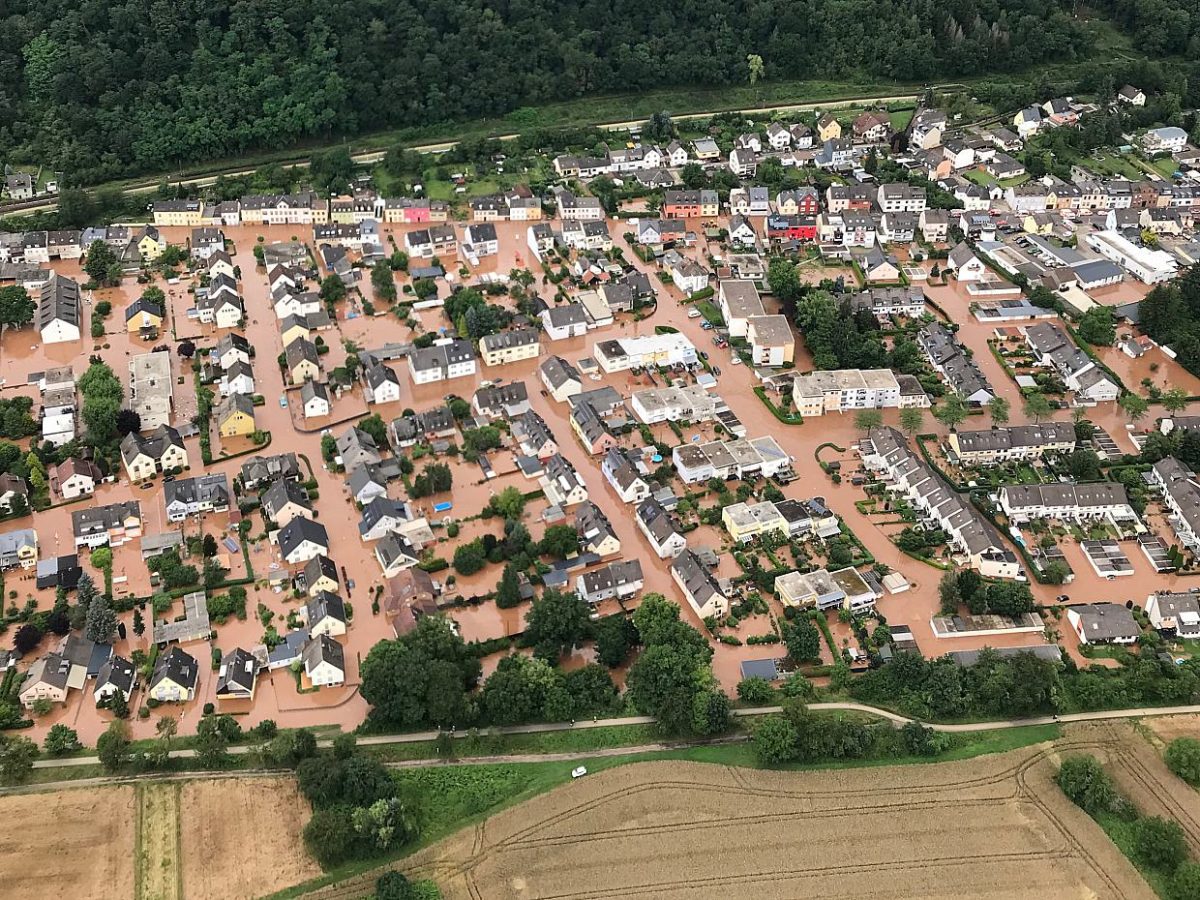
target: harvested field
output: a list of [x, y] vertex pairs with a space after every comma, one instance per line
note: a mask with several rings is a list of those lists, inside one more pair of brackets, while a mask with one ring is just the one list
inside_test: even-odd
[[[1141, 760], [1125, 746], [1139, 744], [1152, 754], [1152, 748], [1127, 728], [1087, 731], [1054, 744], [955, 763], [800, 773], [772, 772], [676, 762], [643, 763], [605, 771], [554, 790], [414, 855], [404, 867], [413, 874], [436, 879], [447, 900], [642, 897], [676, 900], [752, 895], [763, 898], [807, 896], [877, 898], [902, 896], [934, 898], [1152, 898], [1152, 891], [1096, 824], [1070, 803], [1052, 781], [1056, 754], [1078, 750], [1140, 766]], [[1147, 769], [1151, 781], [1164, 774]]]
[[133, 849], [135, 828], [135, 797], [133, 787], [79, 789], [0, 797], [0, 880], [6, 900], [41, 900], [48, 897], [70, 897], [74, 900], [100, 900], [134, 896]]
[[136, 859], [137, 898], [144, 900], [177, 900], [180, 896], [180, 785], [172, 783], [149, 783], [137, 786], [138, 836]]
[[1185, 737], [1200, 739], [1200, 715], [1186, 715], [1151, 717], [1142, 721], [1143, 726], [1148, 729], [1164, 743], [1168, 743], [1176, 738]]
[[320, 875], [320, 868], [306, 853], [300, 835], [310, 809], [299, 793], [294, 778], [266, 777], [188, 781], [181, 789], [182, 825], [188, 836], [182, 851], [183, 897], [192, 900], [220, 897], [226, 900], [250, 900]]

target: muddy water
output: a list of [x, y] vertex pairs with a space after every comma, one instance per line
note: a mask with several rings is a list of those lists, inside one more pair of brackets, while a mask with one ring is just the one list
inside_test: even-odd
[[[377, 641], [393, 634], [384, 616], [371, 614], [371, 590], [382, 581], [371, 547], [357, 537], [358, 514], [339, 475], [326, 471], [320, 456], [320, 428], [376, 411], [388, 420], [405, 408], [422, 409], [443, 403], [451, 393], [469, 399], [483, 379], [519, 380], [528, 384], [531, 404], [553, 430], [563, 454], [574, 464], [622, 542], [621, 557], [640, 559], [648, 591], [681, 601], [666, 564], [649, 552], [628, 507], [610, 489], [595, 458], [574, 440], [566, 406], [541, 395], [535, 360], [480, 371], [475, 377], [421, 386], [412, 384], [405, 363], [391, 363], [401, 381], [401, 400], [376, 410], [367, 406], [358, 387], [336, 399], [330, 420], [303, 421], [295, 388], [287, 385], [275, 361], [282, 348], [263, 269], [257, 268], [251, 251], [260, 233], [268, 242], [312, 235], [298, 226], [226, 228], [235, 245], [248, 318], [242, 330], [256, 351], [254, 366], [257, 388], [267, 402], [255, 410], [257, 426], [273, 435], [266, 453], [297, 452], [310, 462], [320, 490], [315, 512], [330, 534], [330, 555], [357, 584], [348, 598], [355, 613], [346, 636], [347, 686], [300, 694], [295, 677], [285, 669], [260, 678], [255, 699], [236, 710], [244, 727], [270, 717], [283, 727], [334, 723], [348, 728], [360, 723], [368, 708], [357, 692], [359, 661]], [[851, 416], [829, 415], [798, 426], [780, 424], [753, 393], [754, 376], [747, 367], [729, 365], [729, 351], [717, 350], [697, 320], [687, 318], [679, 291], [658, 281], [656, 269], [626, 250], [626, 258], [649, 275], [660, 297], [656, 315], [637, 324], [622, 316], [615, 325], [583, 338], [543, 343], [542, 352], [575, 361], [588, 356], [596, 340], [652, 333], [655, 325], [673, 325], [723, 369], [716, 388], [747, 426], [749, 438], [772, 433], [792, 456], [799, 479], [783, 490], [791, 498], [823, 497], [879, 561], [904, 574], [913, 585], [909, 591], [879, 601], [889, 622], [908, 624], [925, 654], [979, 647], [984, 641], [934, 638], [928, 622], [937, 609], [938, 570], [903, 555], [888, 538], [896, 529], [858, 511], [854, 504], [864, 494], [848, 480], [834, 486], [812, 455], [821, 442], [840, 445], [844, 472], [859, 465], [851, 447], [860, 436]], [[123, 333], [123, 311], [143, 290], [129, 279], [120, 288], [97, 292], [95, 299], [110, 299], [114, 308], [105, 340], [40, 348], [32, 331], [7, 332], [0, 343], [7, 391], [35, 392], [21, 386], [30, 373], [70, 362], [81, 375], [94, 348], [127, 381], [127, 355], [147, 351], [148, 345]], [[467, 599], [449, 611], [469, 641], [521, 632], [527, 605], [503, 611], [490, 602], [471, 604], [470, 598], [493, 590], [502, 570], [492, 564], [472, 577], [457, 577], [446, 593]], [[1136, 548], [1129, 548], [1136, 574], [1114, 583], [1099, 579], [1074, 548], [1064, 545], [1078, 578], [1066, 588], [1033, 587], [1043, 603], [1066, 591], [1073, 601], [1143, 598], [1151, 591], [1187, 581], [1155, 575]], [[427, 513], [435, 502], [452, 501], [452, 516], [474, 516], [494, 493], [512, 484], [528, 492], [538, 485], [515, 471], [510, 450], [490, 454], [498, 476], [486, 481], [477, 465], [453, 459], [453, 490], [417, 503]], [[1012, 401], [1012, 422], [1024, 421], [1019, 392], [986, 347], [992, 331], [969, 315], [967, 297], [954, 286], [926, 289], [962, 326], [960, 334], [997, 390]], [[342, 337], [366, 347], [413, 339], [414, 332], [389, 313], [347, 319], [342, 309], [334, 329], [319, 332], [331, 351], [321, 361], [326, 373], [346, 359]], [[250, 590], [246, 620], [218, 625], [215, 645], [225, 652], [260, 643], [264, 627], [258, 616], [260, 604], [280, 633], [298, 601], [264, 587]], [[530, 265], [525, 223], [496, 223], [502, 252], [484, 260], [472, 276]], [[160, 489], [140, 490], [120, 480], [97, 491], [96, 504], [132, 498], [141, 500], [146, 534], [167, 528]], [[784, 655], [780, 645], [731, 646], [714, 641], [714, 671], [726, 690], [735, 687], [743, 660]], [[186, 283], [168, 289], [172, 316], [168, 338], [212, 345], [221, 332], [185, 317], [191, 300]], [[67, 721], [91, 744], [107, 724], [107, 714], [95, 711], [82, 696], [36, 724], [33, 737], [40, 737], [54, 722]], [[151, 593], [136, 539], [115, 551], [116, 592]], [[70, 508], [64, 506], [35, 517], [44, 556], [71, 550]], [[193, 731], [203, 702], [214, 702], [215, 674], [208, 665], [209, 647], [201, 642], [187, 647], [202, 663], [196, 699], [179, 710], [183, 732]], [[689, 543], [721, 552], [720, 577], [740, 575], [722, 530], [705, 526], [691, 533]], [[438, 530], [435, 553], [449, 560], [456, 545], [502, 529], [499, 520], [465, 522], [454, 541]], [[175, 422], [186, 420], [196, 409], [189, 364], [176, 358]], [[213, 433], [214, 469], [235, 476], [244, 460], [219, 458], [249, 446], [245, 438], [223, 442]], [[251, 561], [258, 578], [286, 567], [273, 544], [252, 543]], [[1128, 450], [1124, 418], [1113, 408], [1099, 408], [1090, 415]], [[11, 573], [6, 586], [48, 607], [54, 595]], [[769, 616], [752, 616], [733, 633], [742, 640], [772, 630]], [[543, 532], [544, 499], [529, 503], [523, 519], [535, 539]], [[586, 383], [587, 389], [609, 384], [626, 394], [642, 385], [625, 373]], [[437, 331], [448, 324], [438, 308], [417, 313], [418, 331]], [[229, 516], [185, 522], [185, 532], [224, 532]], [[986, 639], [991, 646], [1026, 646], [1041, 642], [1038, 635]], [[153, 720], [132, 720], [135, 737], [152, 736]], [[1156, 379], [1175, 378], [1179, 368], [1162, 358]], [[124, 655], [147, 642], [131, 634], [116, 650]], [[582, 647], [563, 664], [580, 665], [591, 659], [591, 649]], [[710, 426], [692, 426], [683, 437], [712, 437]], [[195, 473], [200, 469], [198, 440], [187, 441]], [[623, 246], [624, 222], [609, 223], [616, 245]], [[852, 638], [848, 629], [831, 619], [837, 643]], [[384, 232], [401, 244], [406, 226], [385, 226]], [[187, 236], [182, 229], [166, 229], [168, 240], [181, 244]], [[240, 553], [231, 560], [233, 578], [244, 574]], [[704, 626], [684, 603], [682, 616], [698, 628]], [[800, 369], [811, 365], [802, 344], [796, 349]], [[659, 425], [655, 437], [673, 444], [671, 430]], [[627, 447], [643, 443], [637, 431], [622, 440]], [[254, 515], [251, 535], [262, 534], [262, 518]], [[692, 253], [702, 259], [708, 249], [702, 238]], [[403, 485], [395, 482], [388, 494], [403, 499]], [[927, 415], [925, 430], [939, 432], [942, 427]], [[883, 420], [898, 425], [898, 411], [888, 410]], [[78, 275], [78, 264], [62, 264], [64, 274]], [[784, 612], [773, 598], [768, 601], [775, 619]], [[1069, 647], [1074, 637], [1060, 624], [1061, 638]], [[609, 602], [599, 612], [616, 612], [618, 605]], [[458, 262], [445, 259], [443, 265], [456, 272]], [[280, 407], [278, 397], [287, 394], [290, 406]], [[448, 582], [452, 569], [436, 576]], [[401, 288], [410, 279], [398, 273]]]

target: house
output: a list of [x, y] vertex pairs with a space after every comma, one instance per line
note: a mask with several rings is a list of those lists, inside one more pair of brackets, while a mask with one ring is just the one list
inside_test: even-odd
[[519, 328], [514, 330], [483, 336], [479, 342], [479, 349], [485, 366], [494, 366], [536, 358], [540, 355], [540, 342], [537, 330], [530, 328]]
[[640, 562], [635, 559], [614, 561], [600, 568], [579, 575], [576, 580], [576, 591], [587, 603], [594, 605], [611, 598], [628, 598], [640, 592], [644, 584], [644, 580]]
[[1141, 629], [1134, 618], [1132, 612], [1123, 605], [1107, 602], [1068, 606], [1066, 613], [1068, 622], [1077, 635], [1081, 644], [1092, 644], [1097, 643], [1126, 645], [1135, 643], [1141, 633]]
[[189, 245], [189, 254], [192, 258], [208, 262], [217, 252], [224, 252], [225, 238], [223, 231], [219, 227], [203, 226], [191, 229]]
[[693, 551], [686, 549], [671, 564], [671, 576], [698, 617], [702, 619], [712, 616], [723, 616], [728, 612], [730, 603], [728, 598], [724, 595], [711, 572]]
[[300, 384], [307, 379], [316, 380], [320, 374], [319, 353], [314, 343], [304, 338], [297, 338], [285, 347], [285, 361], [289, 376], [293, 384]]
[[251, 348], [246, 338], [240, 334], [231, 333], [222, 336], [210, 353], [210, 359], [216, 362], [222, 370], [228, 370], [236, 361], [249, 365], [251, 361]]
[[855, 142], [865, 144], [879, 144], [886, 143], [891, 135], [891, 125], [890, 118], [887, 112], [883, 110], [869, 110], [863, 112], [855, 118], [852, 124], [852, 134]]
[[331, 399], [327, 388], [324, 383], [306, 379], [300, 391], [302, 411], [306, 419], [328, 416], [331, 411]]
[[256, 387], [252, 367], [247, 363], [238, 361], [225, 370], [219, 382], [219, 388], [222, 395], [242, 394], [252, 398], [256, 391]]
[[168, 482], [163, 485], [164, 501], [169, 521], [176, 522], [208, 512], [220, 512], [228, 510], [232, 497], [226, 473], [210, 473], [197, 476]]
[[199, 321], [204, 324], [213, 324], [219, 329], [227, 329], [239, 327], [245, 318], [245, 308], [241, 297], [227, 292], [213, 293], [211, 290], [198, 298], [196, 305]]
[[716, 191], [708, 190], [668, 190], [664, 192], [661, 213], [663, 219], [711, 218], [719, 214], [719, 198]]
[[461, 377], [473, 376], [476, 372], [476, 362], [473, 347], [468, 341], [457, 339], [444, 339], [430, 347], [414, 350], [408, 357], [410, 374], [415, 384], [424, 384]]
[[9, 199], [13, 201], [31, 200], [35, 195], [35, 187], [32, 175], [22, 172], [16, 172], [5, 175], [5, 191]]
[[296, 480], [280, 479], [273, 482], [262, 495], [261, 500], [262, 507], [267, 516], [276, 526], [281, 528], [297, 517], [314, 518], [313, 508], [306, 489]]
[[624, 503], [640, 503], [649, 497], [651, 492], [649, 484], [626, 454], [616, 447], [610, 447], [606, 452], [602, 465], [602, 473]]
[[392, 369], [382, 363], [377, 363], [364, 369], [363, 376], [366, 397], [369, 402], [379, 404], [400, 401], [400, 385], [398, 377]]
[[119, 693], [127, 704], [130, 699], [136, 680], [136, 671], [132, 663], [120, 656], [111, 655], [101, 668], [97, 676], [93, 696], [97, 705], [106, 702]]
[[79, 284], [71, 279], [55, 273], [41, 289], [38, 298], [35, 320], [43, 344], [77, 341], [81, 336], [81, 321]]
[[910, 148], [929, 150], [940, 145], [947, 122], [945, 114], [935, 109], [925, 108], [917, 111], [910, 123], [908, 141]]
[[152, 337], [156, 336], [161, 327], [163, 320], [163, 314], [161, 308], [156, 304], [142, 297], [125, 309], [126, 328], [128, 333]]
[[512, 435], [519, 445], [522, 454], [535, 459], [544, 460], [558, 453], [558, 444], [552, 432], [544, 420], [533, 409], [528, 409], [519, 418], [512, 422]]
[[946, 210], [927, 208], [921, 211], [918, 222], [923, 238], [927, 243], [938, 243], [947, 241], [949, 224], [949, 216]]
[[[28, 489], [23, 478], [11, 473], [1, 473], [0, 478], [0, 511], [7, 515], [12, 515], [15, 510], [22, 510], [26, 512], [30, 509]], [[18, 496], [21, 500], [17, 500]]]
[[980, 282], [988, 279], [989, 271], [984, 263], [978, 259], [967, 243], [963, 242], [952, 249], [946, 261], [945, 270], [953, 273], [959, 282]]
[[377, 497], [385, 496], [387, 491], [386, 479], [379, 471], [379, 465], [366, 464], [351, 470], [347, 480], [347, 484], [354, 502], [365, 505]]
[[174, 377], [172, 373], [170, 352], [163, 350], [131, 356], [129, 364], [129, 388], [128, 407], [139, 415], [142, 429], [147, 430], [154, 429], [161, 425], [169, 425], [173, 402], [173, 389]]
[[1029, 106], [1017, 112], [1012, 121], [1019, 137], [1025, 139], [1035, 134], [1043, 125], [1042, 109], [1037, 106]]
[[[71, 512], [74, 541], [76, 548], [85, 546], [93, 548], [107, 544], [113, 547], [119, 546], [132, 538], [141, 536], [140, 502], [134, 500], [97, 507], [89, 507]], [[36, 554], [36, 539], [33, 547]]]
[[127, 434], [119, 444], [123, 463], [131, 481], [142, 481], [153, 477], [159, 472], [177, 472], [189, 467], [189, 458], [183, 439], [178, 430], [168, 425], [160, 425], [144, 437], [134, 432]]
[[312, 636], [326, 635], [333, 637], [346, 634], [347, 628], [347, 613], [344, 601], [338, 594], [325, 591], [320, 591], [311, 597], [305, 606], [305, 623]]
[[31, 665], [18, 693], [18, 698], [25, 709], [31, 709], [40, 699], [55, 704], [62, 704], [66, 703], [70, 689], [82, 687], [84, 682], [82, 678], [72, 681], [72, 665], [58, 653], [48, 653]]
[[218, 701], [227, 700], [252, 700], [260, 664], [257, 658], [250, 652], [242, 648], [235, 648], [232, 652], [222, 657], [218, 671], [215, 692]]
[[1181, 128], [1170, 126], [1150, 129], [1140, 139], [1141, 146], [1148, 153], [1153, 154], [1182, 152], [1187, 143], [1187, 132]]
[[581, 550], [602, 557], [620, 553], [621, 544], [620, 540], [608, 519], [598, 507], [590, 501], [583, 501], [575, 512], [575, 528], [579, 536]]
[[314, 687], [335, 686], [344, 684], [346, 674], [344, 656], [344, 651], [341, 645], [325, 634], [312, 638], [305, 647], [303, 653], [304, 672]]
[[253, 402], [249, 396], [239, 393], [233, 393], [224, 399], [214, 410], [214, 418], [218, 426], [219, 435], [223, 438], [251, 435], [256, 429]]
[[351, 471], [361, 466], [380, 463], [382, 459], [381, 453], [374, 439], [371, 435], [356, 426], [352, 426], [336, 438], [337, 454], [346, 470]]
[[679, 532], [670, 516], [658, 501], [651, 497], [641, 501], [636, 510], [636, 519], [638, 526], [660, 559], [676, 558], [687, 548], [687, 541], [683, 534]]
[[1126, 84], [1117, 93], [1116, 98], [1117, 102], [1139, 107], [1145, 106], [1146, 100], [1146, 94], [1141, 90], [1131, 85]]
[[419, 561], [419, 556], [417, 552], [403, 535], [392, 533], [386, 535], [375, 543], [375, 556], [380, 565], [385, 578], [392, 578], [401, 571], [417, 565]]
[[1200, 598], [1192, 592], [1184, 593], [1160, 593], [1150, 595], [1145, 606], [1146, 613], [1151, 625], [1166, 638], [1195, 639], [1200, 637]]
[[832, 113], [826, 112], [818, 120], [816, 126], [817, 137], [822, 142], [842, 138], [842, 125]]
[[70, 457], [62, 463], [51, 468], [49, 475], [49, 481], [52, 492], [56, 493], [65, 500], [93, 494], [97, 483], [102, 480], [102, 472], [93, 462], [77, 457]]
[[735, 215], [731, 217], [728, 233], [730, 243], [753, 247], [757, 241], [757, 234], [751, 221], [743, 215]]
[[549, 307], [541, 312], [540, 317], [547, 337], [553, 341], [562, 340], [585, 335], [588, 329], [588, 319], [586, 310], [582, 304], [577, 302], [573, 302], [568, 304]]
[[196, 659], [178, 646], [175, 646], [159, 657], [149, 683], [149, 696], [161, 703], [166, 702], [183, 702], [190, 701], [194, 695], [198, 677], [198, 665]]
[[328, 554], [329, 540], [327, 532], [324, 526], [305, 517], [296, 517], [279, 531], [277, 541], [284, 559], [289, 564], [305, 563], [318, 555]]
[[770, 500], [751, 504], [740, 502], [725, 506], [722, 510], [722, 524], [735, 541], [744, 544], [764, 534], [775, 531], [785, 536], [789, 535], [790, 531], [788, 522]]
[[243, 487], [249, 490], [253, 490], [263, 483], [277, 479], [299, 480], [302, 473], [295, 453], [285, 453], [271, 456], [255, 456], [241, 466], [240, 475]]
[[180, 200], [157, 200], [152, 205], [152, 211], [154, 224], [160, 226], [195, 227], [201, 225], [204, 211], [204, 202], [199, 199], [182, 199]]
[[230, 255], [222, 249], [218, 249], [208, 257], [206, 267], [210, 280], [217, 277], [237, 278], [237, 268], [234, 264]]
[[302, 578], [305, 592], [311, 597], [322, 591], [337, 593], [339, 589], [339, 583], [337, 567], [329, 557], [319, 554], [306, 562], [299, 578]]
[[783, 315], [765, 315], [749, 317], [746, 336], [751, 348], [753, 365], [765, 367], [778, 367], [794, 361], [795, 339], [787, 318]]
[[932, 322], [921, 329], [917, 334], [917, 341], [932, 366], [964, 401], [972, 405], [981, 405], [990, 401], [995, 392], [974, 359], [968, 356], [954, 334], [939, 322]]
[[561, 357], [557, 356], [551, 356], [539, 365], [539, 375], [547, 391], [558, 402], [563, 402], [582, 391], [582, 378], [577, 369]]
[[593, 455], [605, 452], [616, 443], [616, 439], [606, 419], [590, 402], [573, 402], [569, 419], [572, 429], [584, 447]]
[[495, 385], [478, 389], [474, 396], [472, 404], [477, 413], [491, 419], [502, 419], [510, 421], [526, 413], [530, 408], [528, 393], [524, 382], [514, 381], [507, 384]]
[[587, 487], [571, 463], [559, 453], [546, 460], [545, 473], [539, 481], [550, 503], [562, 507], [573, 506], [588, 500]]
[[587, 220], [602, 220], [604, 216], [604, 209], [599, 199], [595, 197], [580, 197], [567, 190], [559, 189], [557, 193], [557, 205], [560, 218], [565, 221], [572, 220], [580, 221]]
[[404, 527], [412, 518], [411, 511], [405, 502], [385, 496], [376, 496], [364, 505], [358, 528], [361, 540], [365, 542], [376, 541], [393, 532], [402, 532]]

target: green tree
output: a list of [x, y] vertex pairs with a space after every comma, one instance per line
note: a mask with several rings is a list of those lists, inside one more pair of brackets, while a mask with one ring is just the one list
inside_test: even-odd
[[1180, 825], [1175, 821], [1153, 816], [1140, 818], [1133, 823], [1133, 845], [1134, 855], [1148, 866], [1171, 874], [1187, 859], [1188, 851], [1185, 835]]
[[779, 715], [770, 715], [762, 718], [752, 730], [752, 745], [756, 756], [761, 764], [771, 766], [796, 759], [797, 751], [798, 735], [795, 727], [786, 717]]
[[867, 432], [876, 427], [882, 425], [883, 419], [882, 412], [877, 409], [861, 409], [855, 415], [855, 424], [858, 429]]
[[324, 869], [328, 870], [354, 857], [359, 841], [359, 837], [346, 810], [337, 808], [331, 809], [317, 809], [304, 827], [303, 832], [304, 843], [308, 851]]
[[765, 69], [763, 60], [760, 54], [752, 53], [746, 56], [749, 82], [754, 87], [764, 76]]
[[968, 410], [966, 404], [956, 395], [949, 395], [933, 412], [933, 416], [950, 429], [954, 429], [968, 417]]
[[394, 870], [386, 872], [376, 880], [375, 889], [375, 900], [419, 900], [414, 885], [402, 874]]
[[1094, 756], [1088, 755], [1071, 755], [1063, 760], [1056, 777], [1057, 782], [1068, 798], [1090, 815], [1094, 815], [1112, 810], [1116, 804], [1118, 796], [1111, 779]]
[[1115, 324], [1111, 310], [1107, 306], [1095, 305], [1081, 317], [1078, 328], [1078, 333], [1082, 339], [1093, 345], [1100, 346], [1110, 346], [1114, 343], [1116, 336]]
[[1173, 740], [1168, 744], [1164, 756], [1165, 762], [1172, 772], [1188, 783], [1195, 786], [1200, 785], [1200, 740], [1188, 737], [1181, 737]]
[[914, 407], [908, 407], [901, 409], [899, 416], [900, 425], [902, 430], [911, 437], [920, 432], [924, 424], [924, 413], [920, 408]]
[[96, 747], [99, 760], [104, 769], [111, 773], [123, 768], [128, 762], [130, 757], [130, 748], [128, 726], [124, 720], [117, 718], [112, 721], [104, 733], [98, 739]]
[[487, 563], [487, 556], [481, 544], [477, 539], [468, 543], [460, 545], [455, 549], [452, 562], [453, 567], [457, 573], [467, 576], [477, 573], [484, 568]]
[[759, 706], [771, 703], [774, 698], [775, 694], [770, 682], [764, 678], [755, 676], [742, 679], [737, 686], [737, 693], [739, 699], [754, 706]]
[[17, 285], [0, 288], [0, 325], [7, 326], [21, 327], [31, 322], [35, 311], [36, 305], [24, 287]]
[[783, 630], [784, 645], [788, 648], [788, 655], [795, 662], [800, 663], [819, 658], [820, 654], [821, 635], [818, 629], [805, 619], [798, 619], [790, 623], [785, 623]]
[[1200, 896], [1200, 862], [1188, 861], [1181, 864], [1175, 872], [1168, 886], [1168, 900], [1194, 900]]
[[1165, 411], [1173, 415], [1183, 412], [1187, 407], [1189, 402], [1187, 391], [1181, 388], [1173, 387], [1163, 392], [1161, 399], [1161, 403]]
[[624, 664], [638, 639], [638, 632], [632, 621], [623, 615], [614, 615], [600, 620], [596, 625], [595, 630], [597, 659], [604, 665], [613, 668]]
[[574, 527], [561, 524], [555, 524], [547, 528], [539, 545], [539, 550], [543, 554], [557, 558], [564, 559], [578, 552], [579, 548], [579, 535]]
[[510, 486], [505, 488], [498, 494], [491, 498], [490, 505], [497, 513], [507, 519], [519, 519], [525, 506], [525, 498], [520, 489], [514, 486]]
[[576, 591], [561, 592], [547, 587], [540, 597], [535, 599], [526, 614], [525, 638], [533, 645], [538, 656], [554, 663], [561, 654], [568, 652], [590, 634], [590, 606]]
[[22, 783], [28, 779], [39, 752], [37, 745], [31, 740], [22, 736], [0, 736], [0, 784], [13, 785]]
[[1035, 391], [1026, 395], [1024, 406], [1024, 411], [1025, 415], [1036, 423], [1052, 414], [1053, 409], [1047, 397], [1040, 392]]
[[45, 752], [53, 756], [61, 756], [81, 748], [77, 732], [65, 724], [57, 723], [50, 728], [44, 740], [43, 747]]
[[332, 306], [346, 298], [347, 292], [346, 286], [339, 276], [333, 274], [329, 274], [322, 280], [319, 295], [321, 299], [328, 306]]
[[1010, 401], [1001, 396], [997, 395], [988, 402], [988, 409], [993, 424], [1000, 426], [1004, 425], [1009, 421], [1010, 413]]
[[498, 608], [504, 609], [517, 607], [521, 603], [519, 573], [516, 567], [510, 563], [505, 567], [497, 589], [496, 603]]
[[110, 285], [114, 283], [112, 276], [114, 272], [118, 273], [115, 281], [119, 281], [120, 263], [113, 250], [104, 241], [96, 240], [87, 248], [83, 269], [90, 279], [100, 285]]
[[197, 761], [202, 768], [219, 768], [225, 765], [228, 759], [228, 740], [219, 720], [224, 717], [208, 716], [201, 719], [198, 725], [194, 745]]
[[379, 260], [373, 266], [371, 272], [372, 286], [376, 296], [380, 299], [389, 303], [394, 302], [397, 297], [397, 292], [392, 268], [387, 260]]
[[1143, 418], [1148, 411], [1149, 405], [1148, 401], [1140, 396], [1132, 393], [1127, 393], [1118, 401], [1121, 408], [1125, 413], [1131, 422], [1136, 422]]
[[85, 635], [87, 639], [97, 643], [110, 643], [117, 630], [117, 617], [111, 608], [106, 594], [100, 593], [91, 602], [88, 607], [85, 628]]

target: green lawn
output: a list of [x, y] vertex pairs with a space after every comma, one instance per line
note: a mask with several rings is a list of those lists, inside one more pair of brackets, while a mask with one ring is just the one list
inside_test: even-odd
[[711, 323], [719, 326], [724, 324], [724, 320], [722, 315], [718, 306], [709, 300], [701, 300], [695, 303], [695, 307], [701, 311], [705, 319]]
[[1169, 180], [1179, 168], [1178, 164], [1170, 157], [1165, 157], [1155, 160], [1149, 161], [1148, 165], [1160, 174], [1164, 178]]
[[893, 131], [898, 132], [905, 130], [915, 113], [915, 108], [909, 108], [907, 109], [896, 110], [889, 113], [891, 127]]
[[996, 179], [981, 168], [973, 168], [961, 173], [963, 177], [972, 182], [978, 185], [988, 187], [996, 183]]
[[1121, 155], [1104, 153], [1097, 158], [1086, 157], [1081, 160], [1080, 164], [1101, 174], [1117, 176], [1135, 180], [1142, 179], [1143, 171]]
[[[652, 744], [662, 740], [662, 735], [652, 725], [629, 725], [512, 735], [488, 735], [484, 733], [455, 740], [453, 747], [456, 758], [518, 754], [584, 752], [606, 748]], [[434, 741], [377, 745], [359, 745], [363, 751], [384, 761], [399, 761], [437, 758], [438, 754]]]

